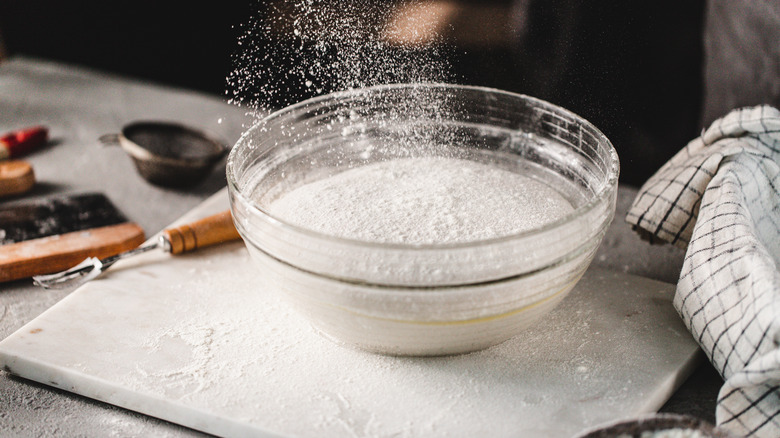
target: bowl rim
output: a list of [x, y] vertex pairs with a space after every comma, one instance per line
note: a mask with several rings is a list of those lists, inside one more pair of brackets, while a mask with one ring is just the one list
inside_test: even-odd
[[[620, 168], [617, 152], [609, 139], [594, 125], [584, 118], [569, 110], [538, 98], [522, 94], [489, 87], [441, 83], [424, 83], [408, 83], [386, 84], [334, 92], [314, 97], [272, 112], [258, 120], [240, 136], [228, 155], [226, 167], [226, 179], [229, 192], [239, 200], [246, 208], [267, 218], [272, 224], [291, 231], [326, 241], [360, 247], [387, 250], [426, 251], [466, 249], [499, 244], [526, 239], [533, 236], [546, 233], [570, 223], [590, 212], [609, 196], [616, 191]], [[554, 109], [580, 121], [594, 130], [595, 136], [604, 141], [609, 155], [608, 179], [601, 189], [585, 203], [567, 214], [542, 226], [507, 235], [487, 239], [458, 242], [415, 244], [392, 242], [382, 242], [368, 241], [328, 234], [297, 225], [271, 214], [249, 199], [239, 190], [234, 170], [235, 157], [245, 140], [263, 126], [282, 116], [309, 108], [327, 101], [337, 101], [365, 94], [400, 89], [413, 89], [416, 88], [450, 89], [483, 92], [527, 100], [536, 105]], [[236, 212], [231, 202], [231, 210]]]

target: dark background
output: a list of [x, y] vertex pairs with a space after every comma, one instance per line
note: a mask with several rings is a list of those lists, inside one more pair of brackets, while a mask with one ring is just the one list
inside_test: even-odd
[[[590, 120], [612, 140], [622, 160], [621, 180], [638, 186], [701, 130], [703, 0], [639, 2], [543, 0], [530, 3], [528, 33], [497, 47], [457, 47], [451, 52], [457, 82], [489, 86], [529, 94], [566, 107]], [[181, 86], [226, 97], [226, 79], [233, 67], [233, 58], [239, 48], [236, 41], [249, 17], [263, 17], [266, 2], [227, 0], [217, 2], [131, 1], [106, 1], [0, 0], [0, 31], [8, 55], [23, 54], [82, 65], [166, 84]], [[286, 38], [278, 41], [268, 40], [265, 44], [295, 44]], [[269, 80], [283, 82], [282, 68], [278, 77]]]
[[0, 0], [0, 30], [8, 55], [22, 54], [88, 66], [103, 70], [222, 95], [225, 88], [225, 77], [230, 68], [230, 54], [236, 47], [237, 30], [232, 27], [248, 17], [250, 7], [247, 1], [225, 0], [207, 2], [128, 0], [109, 1], [85, 0], [66, 1], [46, 0]]

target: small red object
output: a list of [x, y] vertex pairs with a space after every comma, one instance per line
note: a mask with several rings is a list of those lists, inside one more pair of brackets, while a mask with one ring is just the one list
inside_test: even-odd
[[12, 158], [27, 154], [33, 150], [38, 148], [45, 144], [48, 140], [48, 128], [41, 126], [36, 126], [4, 134], [0, 139], [0, 159]]

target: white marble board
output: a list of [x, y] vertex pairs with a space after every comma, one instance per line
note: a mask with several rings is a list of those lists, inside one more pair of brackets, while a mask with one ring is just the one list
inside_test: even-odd
[[[435, 358], [404, 358], [380, 356], [338, 346], [320, 336], [263, 283], [261, 275], [254, 271], [242, 243], [234, 243], [179, 257], [152, 252], [113, 267], [109, 272], [79, 289], [0, 343], [0, 365], [9, 373], [210, 433], [226, 436], [377, 437], [456, 437], [485, 436], [564, 437], [601, 423], [657, 410], [691, 371], [700, 357], [699, 350], [670, 304], [674, 285], [592, 267], [573, 291], [550, 316], [524, 334], [498, 346], [474, 354]], [[227, 196], [224, 190], [180, 219], [185, 222], [227, 208]]]

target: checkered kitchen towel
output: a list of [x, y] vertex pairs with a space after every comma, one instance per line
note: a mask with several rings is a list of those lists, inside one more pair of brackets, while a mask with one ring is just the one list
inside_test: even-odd
[[674, 304], [688, 328], [725, 380], [719, 394], [716, 415], [718, 425], [740, 435], [780, 438], [780, 111], [767, 105], [736, 110], [716, 121], [670, 160], [643, 186], [626, 218], [641, 233], [688, 249], [677, 288]]

